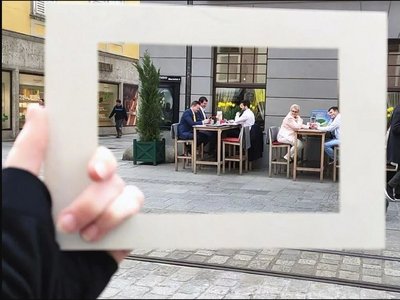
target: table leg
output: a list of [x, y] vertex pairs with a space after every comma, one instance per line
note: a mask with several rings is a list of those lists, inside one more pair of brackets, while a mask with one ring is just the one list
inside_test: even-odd
[[321, 149], [320, 166], [320, 180], [322, 183], [323, 179], [324, 165], [324, 147], [325, 139], [325, 135], [324, 133], [321, 137]]
[[193, 143], [194, 152], [192, 149], [192, 155], [193, 173], [196, 174], [197, 160], [197, 128], [194, 127], [193, 130]]
[[[295, 140], [294, 151], [293, 174], [293, 180], [296, 180], [297, 170], [297, 143], [298, 135], [296, 131]], [[290, 153], [289, 151], [288, 158], [289, 160], [290, 158]]]
[[221, 131], [222, 130], [218, 129], [217, 144], [217, 175], [220, 175], [221, 163]]

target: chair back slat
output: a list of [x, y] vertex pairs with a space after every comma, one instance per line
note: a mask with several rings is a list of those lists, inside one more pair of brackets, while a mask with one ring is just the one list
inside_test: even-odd
[[173, 140], [178, 138], [178, 127], [179, 123], [174, 123], [173, 125], [172, 123], [171, 130], [171, 137]]
[[277, 137], [280, 127], [275, 126], [271, 126], [270, 128], [269, 126], [268, 136], [269, 134], [269, 142], [271, 146], [273, 142], [277, 141]]

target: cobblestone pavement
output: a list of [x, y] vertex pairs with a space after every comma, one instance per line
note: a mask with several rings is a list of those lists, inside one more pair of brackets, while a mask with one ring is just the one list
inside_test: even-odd
[[[234, 171], [217, 177], [215, 168], [203, 168], [195, 175], [188, 169], [175, 172], [173, 164], [149, 165], [135, 165], [130, 161], [121, 161], [122, 154], [126, 148], [131, 146], [133, 135], [127, 135], [120, 139], [109, 137], [100, 137], [99, 142], [112, 150], [118, 159], [118, 172], [126, 182], [137, 185], [145, 193], [146, 199], [143, 212], [169, 213], [174, 212], [194, 212], [198, 213], [267, 211], [272, 212], [339, 212], [338, 185], [328, 178], [321, 183], [316, 177], [303, 174], [297, 181], [287, 180], [283, 174], [268, 178], [265, 168], [260, 168], [240, 176]], [[167, 265], [126, 260], [100, 298], [306, 298], [400, 298], [400, 294], [388, 292], [323, 283], [233, 272]], [[199, 249], [191, 251], [174, 249], [134, 249], [132, 254], [158, 258], [177, 259], [190, 262], [215, 264], [221, 266], [245, 267], [259, 270], [276, 271], [323, 277], [356, 280], [400, 286], [400, 204], [391, 202], [387, 213], [386, 232], [386, 248], [379, 250], [345, 250], [359, 253], [389, 256], [395, 259], [389, 260], [376, 259], [340, 254], [319, 253], [304, 249]], [[2, 142], [3, 161], [12, 143]]]

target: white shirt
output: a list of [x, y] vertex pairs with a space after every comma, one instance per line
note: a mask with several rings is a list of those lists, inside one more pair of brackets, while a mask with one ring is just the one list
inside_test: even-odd
[[205, 111], [203, 108], [203, 107], [200, 106], [200, 109], [203, 115], [203, 118], [206, 119], [207, 119]]
[[251, 109], [248, 108], [242, 112], [244, 113], [239, 117], [239, 113], [236, 114], [235, 118], [235, 122], [243, 126], [251, 126], [255, 124], [255, 118], [254, 114], [251, 110]]
[[333, 132], [334, 135], [336, 139], [340, 139], [340, 125], [341, 115], [340, 113], [333, 119], [331, 119], [326, 127], [320, 127], [318, 128], [319, 130], [328, 132]]

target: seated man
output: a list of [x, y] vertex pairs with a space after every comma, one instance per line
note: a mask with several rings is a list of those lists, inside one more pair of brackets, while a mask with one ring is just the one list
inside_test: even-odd
[[[250, 126], [250, 127], [255, 124], [255, 116], [251, 109], [249, 108], [250, 106], [250, 101], [248, 100], [242, 100], [240, 103], [241, 112], [237, 112], [235, 118], [235, 123], [239, 125], [246, 126]], [[228, 131], [227, 134], [228, 137], [238, 137], [240, 132], [240, 128], [236, 128]]]
[[319, 130], [323, 131], [330, 132], [332, 136], [332, 139], [331, 139], [324, 144], [325, 152], [332, 161], [333, 161], [334, 157], [334, 149], [333, 151], [334, 146], [338, 146], [339, 144], [340, 130], [340, 123], [341, 115], [340, 115], [338, 107], [334, 106], [328, 109], [328, 113], [331, 119], [326, 127], [319, 127], [319, 125], [317, 125]]
[[[212, 155], [214, 154], [216, 150], [217, 138], [216, 132], [212, 132], [206, 131], [208, 132], [203, 132], [201, 133], [207, 135], [208, 143], [209, 141], [208, 148], [208, 152], [211, 156]], [[205, 112], [208, 102], [207, 98], [203, 96], [201, 96], [198, 101], [200, 103], [200, 107], [198, 111], [196, 116], [197, 120], [202, 120], [200, 121], [206, 120], [208, 119]]]
[[[193, 125], [201, 125], [206, 124], [210, 121], [208, 119], [204, 120], [197, 120], [197, 113], [200, 108], [200, 103], [197, 101], [193, 101], [190, 108], [184, 111], [178, 126], [178, 138], [185, 140], [193, 140]], [[197, 146], [202, 143], [207, 144], [208, 140], [208, 136], [202, 132], [198, 132], [197, 137]]]

